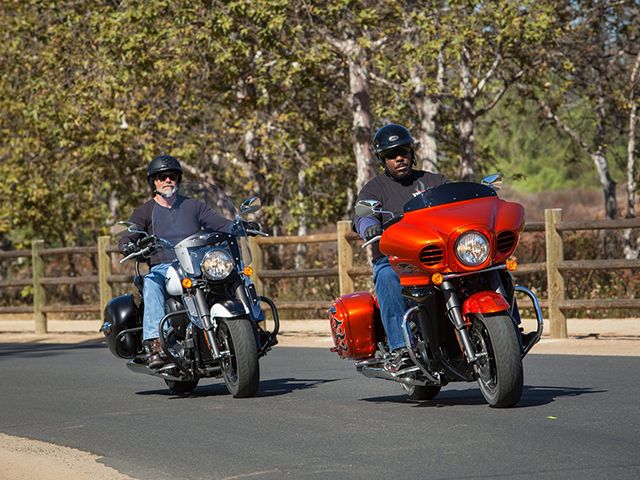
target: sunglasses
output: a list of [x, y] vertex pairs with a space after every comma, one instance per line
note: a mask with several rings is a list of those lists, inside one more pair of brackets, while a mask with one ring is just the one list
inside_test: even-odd
[[397, 147], [387, 151], [381, 153], [382, 159], [387, 160], [394, 159], [399, 156], [405, 157], [409, 157], [411, 152], [411, 147], [402, 146], [401, 147]]
[[177, 181], [179, 177], [179, 173], [161, 173], [154, 176], [154, 180], [159, 181], [164, 181], [168, 179], [172, 181]]

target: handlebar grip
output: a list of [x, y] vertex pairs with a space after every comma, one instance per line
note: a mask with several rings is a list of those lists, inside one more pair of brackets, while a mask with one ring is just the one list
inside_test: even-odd
[[154, 243], [155, 241], [155, 237], [153, 236], [148, 236], [139, 240], [138, 245], [140, 248], [144, 248], [149, 245]]

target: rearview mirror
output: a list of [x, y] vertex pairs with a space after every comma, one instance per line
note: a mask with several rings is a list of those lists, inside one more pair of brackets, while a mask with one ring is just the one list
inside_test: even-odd
[[376, 214], [381, 205], [379, 201], [373, 200], [361, 200], [356, 203], [355, 212], [356, 216], [363, 217], [367, 217], [372, 216]]
[[495, 189], [496, 190], [500, 189], [502, 184], [502, 176], [499, 174], [493, 174], [486, 177], [481, 180], [481, 184], [489, 186]]
[[254, 196], [245, 200], [240, 206], [240, 214], [242, 215], [254, 212], [261, 208], [261, 202], [259, 198]]
[[119, 221], [114, 225], [110, 228], [111, 234], [116, 235], [120, 235], [126, 232], [142, 234], [147, 235], [147, 233], [143, 230], [136, 224], [132, 222], [124, 221]]

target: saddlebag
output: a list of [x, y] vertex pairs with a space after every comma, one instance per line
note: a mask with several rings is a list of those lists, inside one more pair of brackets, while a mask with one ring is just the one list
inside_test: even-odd
[[371, 357], [375, 354], [377, 342], [382, 339], [380, 328], [380, 315], [376, 300], [369, 292], [357, 292], [352, 294], [343, 295], [334, 302], [329, 310], [331, 331], [335, 347], [330, 350], [345, 358], [357, 360]]
[[[104, 312], [104, 322], [100, 330], [105, 336], [106, 342], [112, 354], [121, 358], [133, 358], [138, 351], [142, 332], [141, 323], [141, 315], [132, 295], [128, 294], [114, 298], [107, 303]], [[122, 333], [124, 330], [137, 329], [133, 332]]]

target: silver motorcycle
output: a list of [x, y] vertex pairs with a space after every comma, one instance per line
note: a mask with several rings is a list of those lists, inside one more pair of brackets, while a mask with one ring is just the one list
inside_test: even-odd
[[[117, 357], [128, 359], [127, 366], [133, 371], [156, 376], [164, 379], [171, 393], [180, 395], [190, 393], [202, 378], [222, 378], [233, 397], [252, 397], [258, 392], [260, 378], [259, 361], [277, 342], [279, 319], [276, 305], [267, 297], [258, 295], [255, 286], [251, 281], [251, 255], [247, 235], [268, 235], [263, 232], [252, 230], [245, 231], [241, 217], [256, 211], [261, 207], [258, 197], [253, 197], [242, 203], [231, 232], [200, 231], [175, 244], [140, 230], [135, 224], [119, 222], [127, 227], [126, 231], [143, 235], [138, 244], [141, 249], [123, 258], [121, 262], [136, 261], [134, 279], [139, 295], [126, 294], [112, 299], [104, 310], [104, 323], [101, 328], [111, 353]], [[142, 275], [139, 267], [155, 254], [163, 255], [163, 263], [170, 263], [166, 278], [167, 299], [165, 303], [165, 314], [160, 322], [160, 341], [163, 352], [171, 362], [157, 370], [147, 367], [148, 354], [144, 349], [142, 339]], [[265, 329], [263, 306], [271, 311], [274, 327], [271, 331]]]

